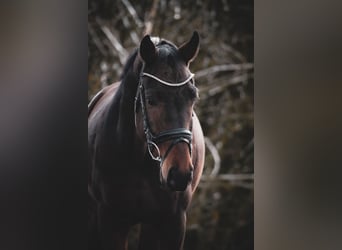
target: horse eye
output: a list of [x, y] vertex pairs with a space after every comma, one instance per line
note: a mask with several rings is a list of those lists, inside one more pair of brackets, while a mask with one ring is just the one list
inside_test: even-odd
[[155, 98], [151, 97], [150, 97], [145, 98], [147, 99], [147, 103], [152, 106], [156, 106], [157, 104], [157, 100]]
[[198, 90], [197, 88], [192, 86], [193, 87], [191, 87], [187, 89], [187, 93], [190, 99], [192, 100], [196, 100], [198, 97]]

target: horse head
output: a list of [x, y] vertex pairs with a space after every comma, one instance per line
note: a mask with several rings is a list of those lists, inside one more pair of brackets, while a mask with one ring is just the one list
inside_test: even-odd
[[139, 49], [139, 56], [137, 60], [140, 60], [142, 65], [139, 74], [139, 82], [136, 95], [135, 112], [135, 119], [137, 135], [144, 141], [144, 147], [145, 151], [151, 158], [159, 163], [160, 169], [160, 179], [161, 183], [174, 191], [184, 191], [192, 180], [194, 168], [191, 155], [192, 147], [192, 120], [194, 104], [198, 96], [198, 92], [194, 82], [193, 75], [189, 69], [189, 65], [195, 58], [199, 49], [199, 36], [197, 32], [194, 32], [190, 40], [178, 48], [173, 44], [165, 40], [158, 41], [147, 35], [142, 39]]

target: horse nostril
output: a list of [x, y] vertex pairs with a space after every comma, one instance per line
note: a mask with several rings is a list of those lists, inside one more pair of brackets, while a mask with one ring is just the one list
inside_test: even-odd
[[191, 181], [193, 177], [193, 171], [190, 171], [186, 173], [181, 173], [176, 167], [172, 167], [169, 171], [167, 178], [167, 185], [168, 185], [170, 189], [177, 191], [184, 191], [188, 185]]
[[191, 171], [189, 172], [187, 177], [189, 182], [192, 181], [193, 177], [193, 171]]
[[171, 167], [168, 173], [167, 179], [170, 180], [176, 181], [178, 178], [178, 172], [176, 167]]
[[190, 172], [193, 173], [194, 169], [193, 165], [190, 165]]
[[171, 189], [175, 189], [176, 183], [176, 171], [175, 167], [171, 167], [171, 168], [168, 173], [167, 179], [167, 183], [168, 185]]

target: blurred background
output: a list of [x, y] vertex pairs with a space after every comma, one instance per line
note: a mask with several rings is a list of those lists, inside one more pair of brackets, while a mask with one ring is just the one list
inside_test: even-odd
[[[194, 30], [198, 31], [201, 38], [199, 55], [189, 67], [195, 75], [196, 84], [200, 92], [200, 99], [195, 108], [201, 122], [206, 140], [206, 159], [204, 173], [189, 210], [187, 228], [184, 250], [196, 249], [229, 250], [254, 249], [254, 242], [254, 136], [254, 3], [250, 0], [198, 0], [194, 1], [156, 0], [145, 1], [131, 0], [88, 0], [88, 101], [102, 88], [118, 80], [126, 60], [134, 48], [138, 46], [144, 34], [149, 34], [169, 40], [179, 46], [190, 38]], [[131, 232], [129, 245], [131, 249], [136, 249], [138, 225]]]
[[[190, 37], [194, 27], [200, 32], [202, 45], [199, 56], [191, 66], [202, 94], [196, 109], [200, 116], [205, 132], [220, 156], [219, 172], [214, 171], [213, 153], [208, 149], [206, 171], [190, 211], [185, 249], [253, 249], [253, 225], [255, 221], [255, 249], [266, 250], [342, 250], [342, 233], [341, 165], [342, 92], [341, 57], [341, 1], [254, 1], [178, 1], [118, 1], [77, 1], [30, 0], [26, 1], [0, 1], [0, 56], [0, 212], [0, 249], [12, 250], [25, 249], [86, 249], [87, 213], [87, 195], [85, 187], [87, 179], [86, 103], [101, 86], [116, 81], [122, 64], [118, 56], [123, 47], [128, 54], [147, 29], [148, 20], [153, 20], [151, 33], [173, 41], [178, 45]], [[247, 117], [252, 113], [253, 91], [255, 98], [254, 125], [256, 148], [253, 142], [253, 119]], [[136, 231], [132, 231], [130, 246], [134, 249]], [[256, 180], [253, 177], [253, 149], [255, 153]], [[232, 81], [240, 75], [249, 77], [247, 81]], [[258, 66], [256, 71], [245, 66], [253, 62]], [[243, 65], [246, 67], [228, 66], [210, 69], [220, 65]], [[203, 76], [198, 73], [202, 70], [210, 70]], [[254, 72], [257, 88], [253, 88]], [[115, 48], [113, 44], [121, 44], [122, 48]], [[253, 205], [256, 213], [253, 219]], [[253, 7], [255, 16], [253, 25]]]

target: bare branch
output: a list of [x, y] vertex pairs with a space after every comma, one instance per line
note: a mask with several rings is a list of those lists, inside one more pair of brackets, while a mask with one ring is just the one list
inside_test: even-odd
[[252, 68], [254, 67], [252, 63], [246, 63], [244, 64], [232, 64], [216, 65], [209, 68], [198, 71], [195, 74], [197, 79], [198, 78], [204, 77], [209, 75], [218, 73], [224, 71], [238, 71], [254, 69]]
[[246, 146], [246, 147], [242, 149], [240, 153], [240, 157], [243, 158], [250, 152], [253, 150], [254, 146], [254, 137], [253, 137]]
[[144, 34], [151, 34], [153, 29], [154, 21], [155, 18], [157, 13], [159, 0], [154, 0], [150, 11], [148, 16], [145, 22], [145, 27]]
[[128, 31], [129, 29], [130, 35], [130, 36], [135, 45], [138, 45], [140, 41], [138, 36], [136, 32], [135, 31], [135, 27], [134, 29], [128, 17], [125, 16], [122, 18], [122, 22], [124, 26]]
[[140, 40], [136, 32], [135, 31], [131, 31], [130, 34], [130, 36], [132, 40], [135, 44], [135, 45], [139, 45], [140, 41]]
[[221, 174], [214, 177], [209, 176], [205, 175], [202, 175], [201, 180], [202, 183], [206, 183], [208, 184], [212, 182], [222, 181], [226, 182], [230, 182], [231, 185], [242, 187], [248, 189], [254, 189], [254, 174]]
[[97, 35], [95, 31], [92, 27], [90, 23], [88, 21], [88, 31], [94, 43], [100, 52], [104, 57], [107, 56], [106, 50], [105, 49], [101, 41]]
[[217, 149], [216, 148], [213, 144], [211, 140], [207, 137], [205, 137], [205, 143], [211, 154], [213, 158], [214, 162], [214, 166], [212, 172], [210, 174], [211, 177], [215, 177], [219, 173], [221, 162], [220, 156]]
[[235, 85], [245, 81], [252, 77], [252, 74], [241, 74], [243, 75], [238, 75], [226, 80], [227, 81], [221, 81], [219, 85], [213, 85], [215, 86], [209, 85], [207, 85], [201, 88], [199, 88], [201, 93], [205, 93], [206, 94], [205, 97], [210, 97], [215, 95], [225, 90], [226, 90], [227, 87], [231, 85]]
[[220, 48], [227, 52], [231, 53], [237, 60], [244, 63], [248, 61], [247, 60], [243, 54], [239, 51], [233, 48], [233, 47], [226, 43], [222, 41], [220, 43], [219, 41], [220, 47]]
[[123, 66], [128, 56], [128, 52], [126, 50], [121, 44], [117, 38], [116, 38], [107, 25], [103, 24], [102, 25], [100, 24], [101, 29], [104, 33], [116, 51], [118, 52], [120, 61]]
[[211, 178], [211, 177], [206, 175], [202, 175], [201, 180], [205, 181], [214, 180], [232, 181], [253, 181], [254, 179], [254, 174], [219, 174], [221, 175], [217, 175], [215, 178]]
[[143, 27], [143, 23], [139, 18], [134, 8], [131, 3], [127, 0], [121, 0], [123, 4], [124, 4], [127, 9], [129, 13], [132, 17], [134, 21], [139, 28], [142, 28]]

